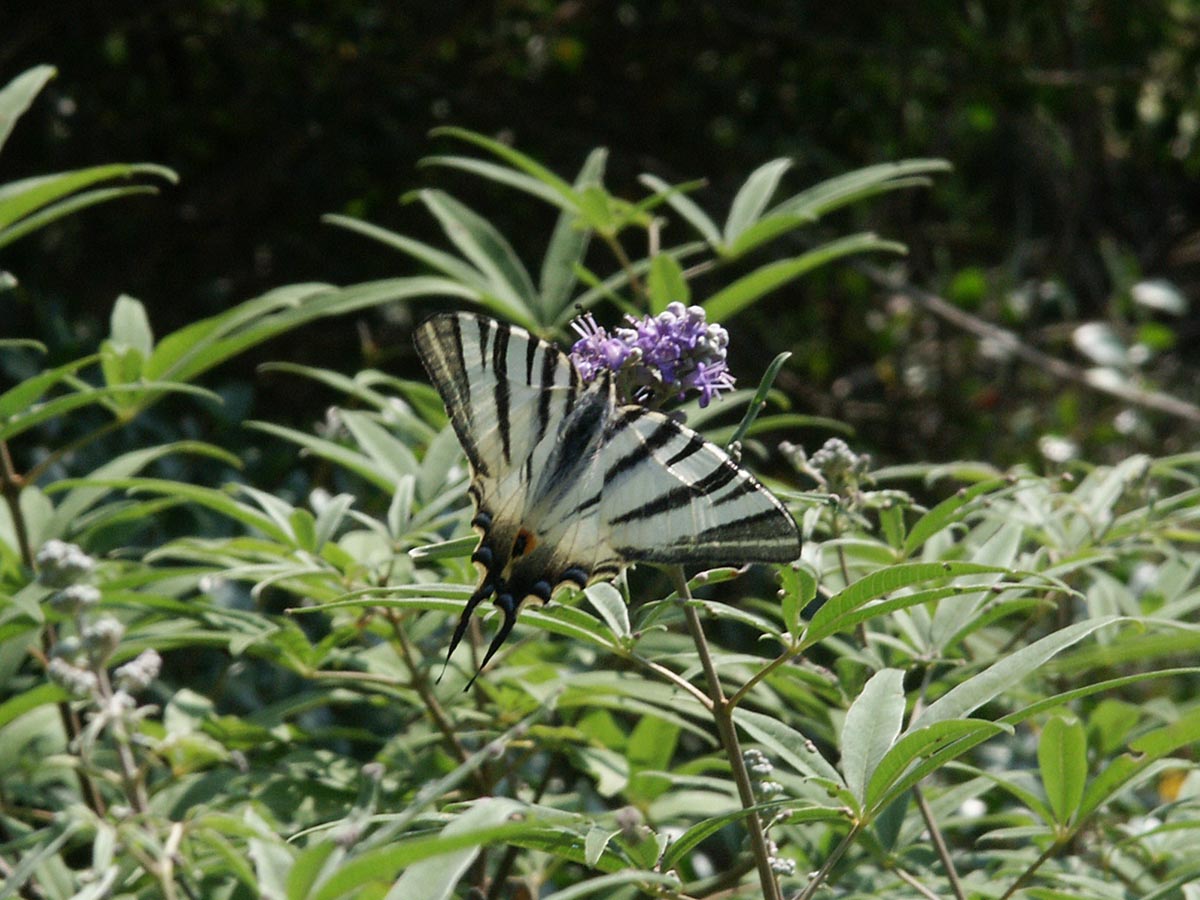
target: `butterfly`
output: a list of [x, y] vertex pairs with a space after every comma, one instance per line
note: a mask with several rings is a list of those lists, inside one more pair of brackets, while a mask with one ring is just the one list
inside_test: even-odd
[[708, 566], [730, 563], [793, 561], [800, 553], [797, 525], [781, 502], [715, 444], [661, 412], [619, 402], [608, 371], [586, 384], [566, 353], [523, 330], [474, 313], [435, 314], [415, 331], [416, 350], [443, 402], [472, 471], [468, 493], [475, 507], [471, 525], [481, 537], [471, 557], [480, 577], [457, 624], [447, 654], [447, 663], [462, 639], [476, 606], [491, 596], [504, 618], [480, 665], [481, 672], [509, 636], [525, 601], [544, 603], [561, 587], [612, 579], [635, 562]]

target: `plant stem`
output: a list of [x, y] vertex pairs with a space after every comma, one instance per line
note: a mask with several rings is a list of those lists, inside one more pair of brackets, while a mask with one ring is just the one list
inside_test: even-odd
[[934, 844], [938, 856], [944, 868], [954, 894], [957, 900], [965, 900], [965, 893], [942, 833], [918, 784], [913, 786], [913, 795], [923, 820]]
[[1046, 849], [1009, 887], [999, 898], [999, 900], [1006, 900], [1031, 880], [1036, 871], [1060, 849], [1061, 845], [1058, 841], [1051, 843]]
[[673, 566], [670, 570], [674, 579], [687, 623], [698, 652], [712, 702], [712, 715], [729, 762], [742, 806], [747, 812], [746, 820], [752, 852], [758, 869], [764, 900], [782, 900], [779, 886], [771, 867], [770, 856], [761, 819], [753, 808], [756, 804], [752, 785], [742, 752], [733, 719], [734, 707], [726, 699], [696, 610], [690, 605], [691, 597], [686, 578], [680, 566]]
[[604, 238], [624, 271], [625, 271], [630, 288], [635, 295], [644, 296], [644, 290], [634, 270], [633, 265], [620, 242], [615, 236], [605, 234]]
[[894, 869], [897, 876], [919, 893], [930, 900], [942, 900], [939, 896], [921, 883], [911, 874], [901, 868]]
[[[401, 655], [410, 674], [413, 685], [438, 729], [461, 763], [465, 763], [470, 755], [459, 739], [453, 726], [436, 696], [424, 672], [416, 665], [414, 649], [403, 629], [395, 610], [388, 608], [385, 612], [400, 649]], [[489, 786], [483, 773], [477, 772], [473, 775], [481, 792], [487, 792]]]
[[[119, 715], [114, 715], [111, 721], [121, 770], [121, 779], [125, 794], [132, 808], [139, 814], [148, 813], [149, 802], [144, 783], [131, 749], [132, 741], [123, 721]], [[93, 669], [98, 679], [100, 695], [106, 705], [112, 702], [114, 694], [105, 664], [97, 664]]]
[[820, 886], [827, 878], [832, 869], [853, 843], [861, 829], [861, 824], [856, 823], [847, 833], [843, 839], [828, 857], [803, 891], [794, 900], [810, 900]]
[[34, 569], [34, 558], [28, 535], [27, 527], [20, 508], [20, 495], [25, 482], [15, 471], [6, 441], [0, 440], [0, 486], [9, 509], [18, 543], [19, 552], [25, 565], [30, 569]]

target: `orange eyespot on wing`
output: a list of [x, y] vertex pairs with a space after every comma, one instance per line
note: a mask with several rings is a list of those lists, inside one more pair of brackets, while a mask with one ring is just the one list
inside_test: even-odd
[[521, 528], [514, 541], [511, 555], [511, 559], [515, 560], [533, 551], [537, 545], [538, 541], [535, 535], [527, 529]]

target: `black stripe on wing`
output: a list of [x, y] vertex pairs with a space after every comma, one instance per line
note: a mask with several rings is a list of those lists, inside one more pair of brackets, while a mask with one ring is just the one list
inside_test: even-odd
[[415, 333], [415, 341], [418, 353], [445, 405], [452, 425], [476, 476], [490, 477], [491, 469], [479, 451], [472, 426], [470, 386], [465, 374], [466, 366], [462, 322], [458, 316], [437, 316], [425, 322]]
[[503, 455], [506, 463], [511, 462], [511, 425], [509, 414], [510, 385], [508, 379], [508, 350], [510, 329], [498, 326], [492, 354], [495, 383], [494, 393], [497, 423], [501, 439]]
[[687, 506], [693, 500], [715, 492], [744, 473], [728, 460], [722, 462], [707, 475], [698, 481], [690, 484], [683, 484], [673, 488], [649, 501], [610, 520], [610, 524], [616, 525], [647, 518]]

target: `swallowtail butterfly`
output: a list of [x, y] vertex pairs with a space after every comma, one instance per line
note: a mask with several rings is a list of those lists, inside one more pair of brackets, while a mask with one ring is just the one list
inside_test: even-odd
[[471, 468], [472, 525], [481, 536], [472, 558], [481, 576], [452, 635], [447, 661], [463, 637], [476, 605], [493, 596], [504, 617], [479, 669], [484, 668], [512, 631], [521, 605], [527, 600], [546, 603], [558, 587], [611, 579], [634, 562], [704, 565], [753, 562], [786, 562], [800, 555], [797, 525], [780, 501], [712, 442], [660, 412], [620, 403], [607, 373], [584, 385], [568, 354], [522, 330], [483, 316], [459, 313], [434, 315], [415, 330], [417, 351], [442, 399]]

